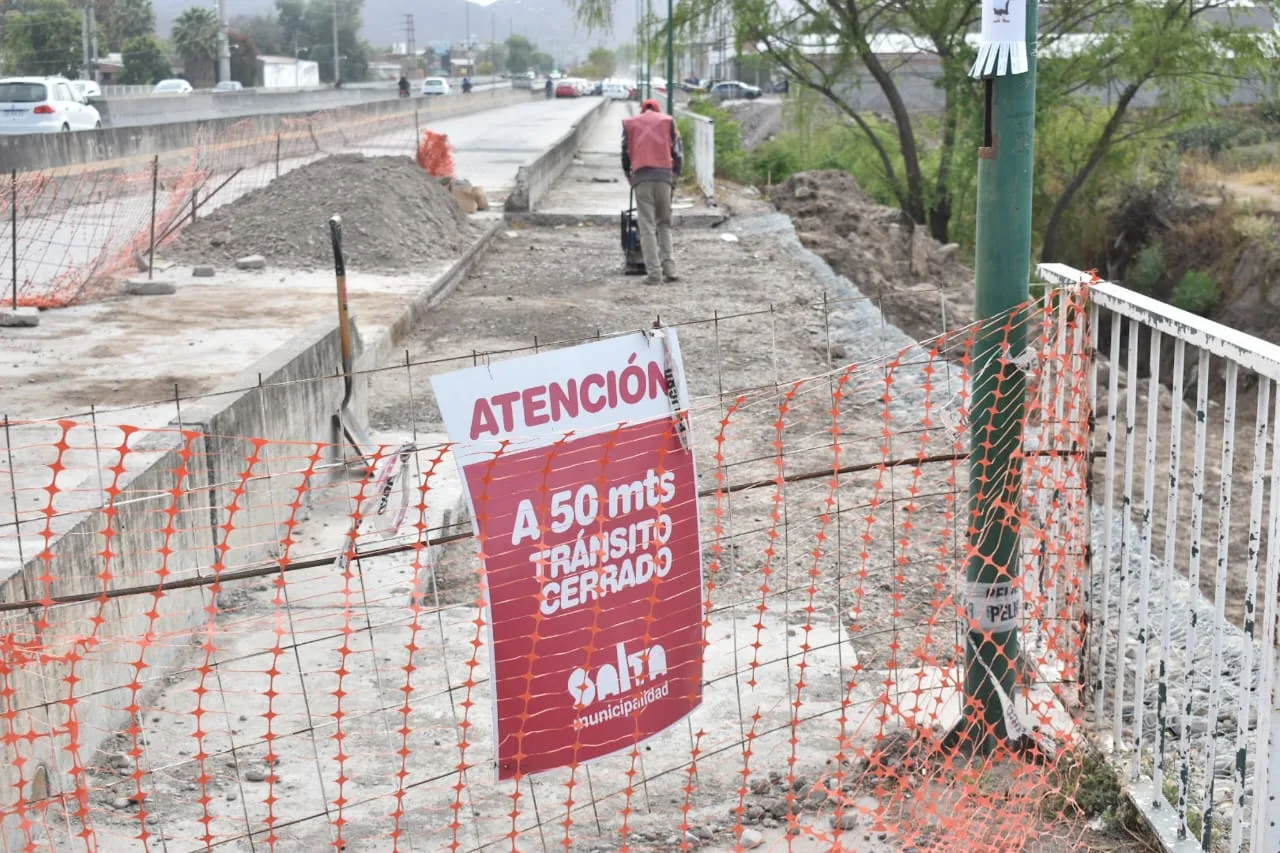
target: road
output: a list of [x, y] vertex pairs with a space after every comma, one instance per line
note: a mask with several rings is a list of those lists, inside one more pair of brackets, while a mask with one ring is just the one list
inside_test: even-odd
[[[30, 300], [46, 292], [54, 281], [84, 273], [95, 264], [109, 266], [114, 256], [136, 238], [144, 248], [148, 240], [151, 203], [147, 182], [132, 182], [132, 195], [116, 191], [97, 203], [76, 205], [46, 217], [21, 217], [18, 222], [18, 279], [22, 284], [20, 296]], [[550, 146], [598, 102], [593, 98], [569, 100], [537, 101], [438, 121], [423, 126], [445, 133], [455, 148], [456, 175], [485, 188], [491, 200], [499, 204], [513, 186], [517, 168]], [[325, 153], [360, 152], [372, 155], [411, 154], [414, 150], [415, 132], [410, 114], [405, 125], [380, 136]], [[242, 171], [203, 206], [202, 211], [211, 210], [269, 182], [274, 176], [274, 162], [270, 160]], [[162, 189], [157, 198], [158, 232], [162, 232], [170, 217], [169, 208], [184, 197]], [[0, 269], [10, 270], [11, 230], [5, 221], [0, 249]], [[282, 173], [319, 158], [322, 154], [281, 160]], [[214, 173], [205, 180], [201, 198], [228, 176]]]
[[[241, 92], [216, 94], [205, 89], [186, 95], [169, 95], [155, 96], [146, 94], [124, 97], [111, 97], [93, 101], [102, 115], [104, 126], [119, 128], [259, 115], [308, 112], [397, 97], [395, 84], [378, 83], [346, 87], [336, 91], [330, 88], [298, 91], [246, 90]], [[509, 81], [477, 83], [472, 96], [511, 87]], [[413, 88], [414, 96], [419, 98], [420, 80]], [[449, 97], [461, 97], [460, 84], [455, 84], [456, 93]]]

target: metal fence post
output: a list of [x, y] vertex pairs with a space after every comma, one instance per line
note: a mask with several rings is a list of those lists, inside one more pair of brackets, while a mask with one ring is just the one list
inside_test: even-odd
[[280, 175], [280, 163], [281, 141], [281, 136], [279, 132], [276, 135], [275, 162], [275, 176], [277, 179]]
[[152, 191], [148, 269], [148, 280], [153, 279], [155, 239], [155, 226], [158, 186], [158, 154], [153, 159]]
[[18, 295], [17, 240], [17, 173], [15, 168], [11, 173], [11, 256], [12, 278], [12, 306], [16, 311]]

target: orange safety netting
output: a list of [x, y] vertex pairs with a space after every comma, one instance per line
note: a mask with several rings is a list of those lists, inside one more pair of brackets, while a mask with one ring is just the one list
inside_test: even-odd
[[189, 146], [153, 156], [108, 157], [92, 163], [0, 176], [0, 226], [5, 232], [0, 254], [5, 301], [10, 299], [14, 239], [10, 224], [15, 208], [18, 304], [52, 309], [120, 293], [125, 278], [147, 268], [152, 239], [153, 207], [156, 245], [160, 247], [176, 236], [185, 224], [250, 191], [265, 186], [282, 173], [329, 154], [361, 149], [385, 153], [419, 151], [418, 121], [445, 116], [466, 106], [433, 108], [419, 116], [412, 109], [373, 114], [354, 108], [335, 109], [300, 117], [259, 117], [199, 131]]
[[448, 140], [447, 135], [428, 130], [423, 132], [422, 137], [417, 147], [417, 163], [431, 175], [437, 177], [452, 177], [454, 173], [453, 149]]
[[[1049, 835], [1071, 850], [1086, 826], [1074, 816], [1070, 769], [1078, 757], [1089, 464], [1088, 324], [1081, 291], [1064, 292], [1015, 312], [1014, 319], [963, 330], [880, 359], [752, 390], [694, 398], [691, 439], [702, 468], [695, 497], [701, 514], [703, 705], [684, 722], [606, 759], [501, 783], [494, 781], [488, 611], [489, 588], [448, 446], [383, 445], [367, 470], [345, 467], [339, 445], [66, 421], [8, 422], [0, 467], [0, 554], [0, 786], [0, 850], [306, 849], [389, 850], [563, 850], [818, 849], [1011, 851]], [[1009, 650], [1009, 635], [983, 634], [965, 566], [983, 559], [975, 544], [1006, 533], [1019, 539], [1006, 579], [1020, 600], [1017, 659], [990, 657], [1012, 690], [999, 727], [987, 728], [990, 708], [965, 705], [966, 642]], [[618, 610], [607, 597], [590, 602], [595, 622], [652, 619], [652, 608]], [[989, 356], [1002, 379], [975, 414], [974, 369]], [[951, 737], [968, 719], [997, 749], [974, 758]], [[530, 664], [551, 639], [536, 627], [527, 639]], [[980, 427], [991, 415], [1008, 414], [1016, 435]], [[990, 502], [969, 504], [971, 463]], [[527, 697], [564, 685], [528, 682]], [[572, 463], [550, 450], [545, 471]], [[529, 732], [557, 722], [528, 718]]]

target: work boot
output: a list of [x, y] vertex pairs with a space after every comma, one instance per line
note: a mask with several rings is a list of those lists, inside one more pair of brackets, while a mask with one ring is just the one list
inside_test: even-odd
[[679, 276], [677, 275], [674, 262], [668, 260], [663, 266], [663, 279], [667, 282], [679, 281]]

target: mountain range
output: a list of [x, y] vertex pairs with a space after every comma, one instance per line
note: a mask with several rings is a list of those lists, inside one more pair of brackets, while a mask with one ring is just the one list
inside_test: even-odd
[[[523, 34], [545, 51], [560, 59], [583, 58], [592, 47], [611, 46], [632, 41], [637, 12], [635, 0], [616, 4], [612, 31], [589, 33], [576, 25], [573, 10], [565, 0], [496, 0], [488, 5], [460, 0], [364, 0], [363, 37], [377, 49], [406, 41], [405, 14], [414, 15], [416, 44], [420, 48], [437, 41], [456, 43], [464, 41], [468, 20], [473, 40], [487, 42], [493, 33], [501, 42], [511, 33]], [[174, 19], [186, 8], [198, 4], [187, 0], [155, 0], [158, 31], [166, 36], [170, 33]], [[263, 13], [274, 9], [274, 0], [226, 0], [228, 17]]]

